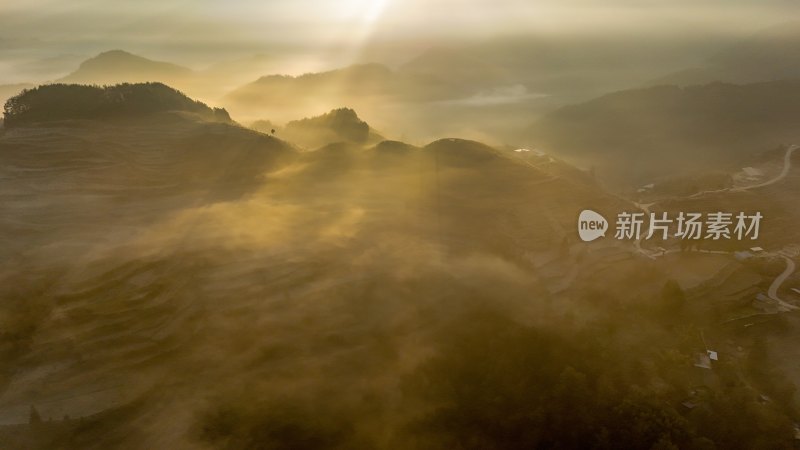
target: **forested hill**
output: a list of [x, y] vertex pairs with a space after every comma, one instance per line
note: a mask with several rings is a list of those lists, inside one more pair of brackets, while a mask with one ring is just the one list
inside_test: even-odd
[[201, 102], [191, 99], [179, 91], [160, 83], [146, 83], [130, 84], [127, 83], [103, 87], [72, 84], [58, 84], [44, 85], [23, 91], [6, 102], [4, 110], [5, 126], [11, 127], [40, 122], [81, 119], [103, 119], [134, 116], [169, 111], [178, 111], [194, 113], [207, 118], [224, 121], [231, 121], [226, 110], [218, 108], [212, 108]]

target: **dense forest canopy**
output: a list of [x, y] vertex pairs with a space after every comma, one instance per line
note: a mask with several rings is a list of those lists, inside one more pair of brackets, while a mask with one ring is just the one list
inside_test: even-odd
[[211, 108], [201, 102], [193, 100], [182, 93], [161, 83], [150, 82], [133, 84], [126, 83], [110, 86], [92, 86], [72, 84], [50, 84], [24, 90], [19, 94], [6, 102], [4, 109], [5, 126], [11, 127], [38, 122], [78, 119], [99, 119], [119, 117], [125, 117], [169, 111], [180, 111], [189, 112], [220, 120], [229, 121], [230, 117], [225, 109]]
[[305, 133], [328, 131], [336, 134], [335, 138], [341, 139], [350, 142], [363, 143], [367, 141], [369, 137], [370, 128], [368, 124], [360, 119], [354, 110], [347, 108], [339, 108], [320, 116], [289, 122], [286, 127], [287, 131]]

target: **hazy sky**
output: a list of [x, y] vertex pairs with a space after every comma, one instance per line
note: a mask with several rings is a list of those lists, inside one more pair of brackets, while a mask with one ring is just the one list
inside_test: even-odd
[[493, 35], [529, 33], [556, 34], [606, 32], [623, 33], [682, 33], [684, 29], [701, 34], [737, 33], [748, 34], [766, 26], [798, 18], [800, 7], [794, 0], [414, 0], [26, 0], [0, 1], [0, 78], [13, 77], [13, 71], [46, 72], [48, 67], [69, 64], [104, 50], [120, 48], [196, 67], [229, 57], [256, 53], [295, 54], [326, 64], [357, 58], [365, 48], [409, 48], [428, 46], [441, 39], [480, 39]]

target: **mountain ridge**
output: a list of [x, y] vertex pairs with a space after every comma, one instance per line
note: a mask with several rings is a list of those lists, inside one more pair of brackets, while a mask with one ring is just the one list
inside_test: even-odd
[[65, 83], [100, 84], [113, 84], [125, 82], [157, 82], [168, 83], [193, 76], [194, 72], [191, 69], [168, 62], [152, 60], [123, 50], [108, 50], [82, 62], [76, 70], [55, 81]]
[[596, 166], [604, 176], [639, 183], [653, 177], [687, 170], [685, 161], [692, 161], [692, 169], [733, 168], [749, 155], [800, 138], [796, 125], [800, 115], [800, 80], [765, 82], [742, 85], [717, 82], [704, 85], [683, 87], [666, 85], [620, 91], [602, 96], [586, 102], [563, 107], [541, 118], [529, 129], [529, 136], [538, 146], [584, 166]]
[[116, 117], [134, 116], [169, 111], [180, 111], [198, 114], [207, 119], [232, 121], [226, 110], [221, 108], [211, 108], [201, 102], [194, 100], [177, 90], [159, 82], [131, 83], [126, 83], [103, 87], [74, 84], [48, 84], [25, 90], [8, 100], [4, 109], [5, 126], [10, 127], [29, 124], [34, 122], [79, 119], [108, 119]]

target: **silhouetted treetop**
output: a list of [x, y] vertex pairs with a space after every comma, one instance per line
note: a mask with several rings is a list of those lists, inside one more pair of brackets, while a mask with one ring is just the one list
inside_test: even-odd
[[287, 131], [291, 132], [296, 131], [306, 132], [326, 130], [334, 132], [340, 139], [351, 142], [362, 143], [366, 142], [369, 138], [370, 132], [370, 126], [359, 118], [354, 110], [349, 108], [339, 108], [317, 117], [310, 118], [289, 122], [286, 126]]
[[191, 99], [179, 91], [160, 83], [146, 83], [130, 84], [126, 83], [112, 86], [94, 86], [71, 84], [52, 84], [24, 90], [19, 94], [6, 102], [4, 110], [5, 126], [10, 127], [39, 122], [78, 119], [100, 119], [126, 117], [169, 111], [179, 111], [196, 113], [210, 119], [231, 121], [226, 110], [219, 108], [211, 108], [201, 102]]

